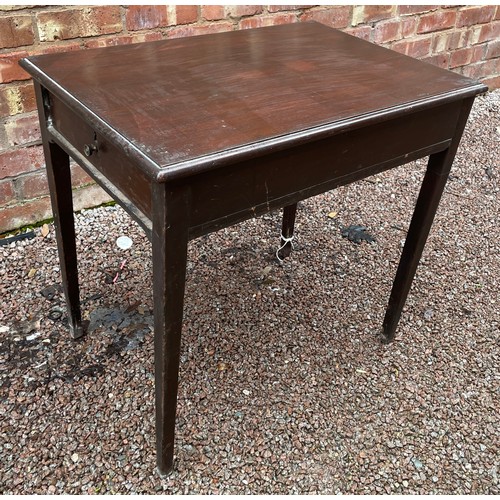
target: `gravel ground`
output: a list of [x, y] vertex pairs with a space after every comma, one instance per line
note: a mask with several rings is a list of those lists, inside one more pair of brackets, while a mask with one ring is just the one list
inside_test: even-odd
[[[4, 493], [384, 493], [499, 493], [498, 471], [499, 385], [499, 315], [498, 300], [500, 265], [498, 256], [500, 91], [477, 99], [393, 344], [382, 345], [378, 337], [390, 288], [426, 162], [418, 161], [301, 203], [297, 218], [297, 248], [282, 266], [274, 258], [280, 227], [280, 213], [274, 213], [190, 242], [178, 407], [175, 472], [164, 480], [155, 471], [151, 247], [139, 229], [119, 207], [104, 207], [77, 215], [78, 247], [85, 315], [91, 321], [89, 334], [77, 342], [68, 339], [63, 306], [53, 226], [44, 239], [39, 228], [35, 239], [0, 247], [0, 491]], [[377, 243], [356, 245], [341, 236], [339, 227], [352, 224], [364, 224]], [[119, 235], [129, 235], [135, 243], [129, 251], [120, 250], [114, 242]], [[128, 260], [115, 285], [111, 281], [124, 257]], [[56, 286], [51, 300], [40, 293], [49, 286]]]

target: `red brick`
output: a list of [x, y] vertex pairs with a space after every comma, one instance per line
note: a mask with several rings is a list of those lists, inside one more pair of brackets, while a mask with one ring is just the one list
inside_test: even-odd
[[457, 23], [457, 27], [468, 26], [486, 23], [494, 19], [496, 8], [495, 6], [473, 6], [469, 7], [466, 7], [460, 11]]
[[116, 33], [122, 30], [119, 6], [103, 6], [101, 7], [75, 8], [62, 11], [58, 11], [42, 12], [37, 15], [37, 22], [39, 31], [40, 41], [45, 41], [64, 40], [74, 38]]
[[16, 229], [25, 225], [31, 223], [46, 219], [52, 216], [50, 199], [47, 195], [47, 197], [37, 199], [26, 203], [10, 205], [5, 207], [0, 207], [0, 232], [5, 232], [9, 230]]
[[117, 37], [113, 36], [104, 38], [104, 37], [95, 38], [95, 39], [86, 40], [84, 43], [84, 47], [89, 48], [97, 48], [127, 44], [131, 44], [133, 40], [133, 35], [123, 35]]
[[20, 195], [21, 199], [26, 200], [41, 197], [49, 194], [46, 173], [44, 169], [39, 171], [20, 176], [14, 182]]
[[391, 48], [397, 51], [416, 58], [423, 58], [428, 56], [430, 51], [432, 38], [430, 36], [425, 38], [419, 38], [411, 40], [404, 40], [398, 41], [392, 44]]
[[334, 6], [326, 9], [305, 11], [300, 18], [301, 21], [316, 21], [331, 27], [338, 28], [346, 28], [350, 22], [352, 14], [352, 6]]
[[450, 58], [450, 62], [449, 67], [454, 68], [465, 65], [470, 63], [472, 58], [473, 52], [473, 48], [463, 48], [452, 52]]
[[22, 173], [33, 171], [44, 166], [43, 148], [40, 146], [34, 146], [12, 151], [10, 151], [0, 154], [0, 179], [10, 177], [14, 177]]
[[25, 15], [20, 16], [12, 16], [0, 18], [0, 48], [8, 48], [34, 44], [34, 35], [32, 25], [31, 16]]
[[249, 18], [242, 19], [239, 23], [239, 29], [245, 29], [276, 25], [281, 24], [286, 24], [293, 23], [298, 21], [296, 14], [286, 13], [282, 13], [280, 14], [275, 14], [262, 16], [258, 16]]
[[262, 6], [258, 5], [236, 5], [227, 7], [227, 12], [230, 17], [237, 17], [248, 16], [262, 13]]
[[159, 40], [163, 38], [162, 34], [158, 32], [146, 32], [144, 33], [135, 33], [127, 35], [123, 35], [116, 37], [107, 37], [105, 38], [101, 37], [85, 41], [84, 46], [87, 48], [97, 48], [120, 45], [136, 43], [140, 43]]
[[0, 206], [6, 205], [15, 199], [16, 197], [13, 187], [12, 180], [2, 180], [0, 183]]
[[359, 26], [352, 28], [345, 29], [344, 32], [362, 39], [369, 41], [371, 37], [372, 28], [369, 26], [363, 25], [364, 26]]
[[72, 163], [71, 166], [71, 176], [72, 184], [74, 187], [87, 185], [95, 182], [83, 169], [76, 164]]
[[441, 53], [443, 54], [438, 54], [422, 59], [422, 61], [429, 63], [442, 68], [446, 68], [446, 70], [449, 66], [449, 59], [450, 57], [448, 53]]
[[70, 43], [56, 43], [44, 44], [39, 52], [41, 54], [49, 54], [63, 52], [76, 51], [81, 49], [80, 43], [76, 42]]
[[211, 21], [219, 20], [225, 18], [224, 6], [218, 5], [201, 5], [201, 17], [206, 20]]
[[311, 7], [311, 5], [269, 5], [268, 8], [268, 12], [273, 13], [281, 11], [290, 11], [301, 10], [306, 9]]
[[14, 84], [0, 86], [0, 116], [5, 117], [36, 110], [36, 104], [33, 85], [30, 81], [30, 83]]
[[196, 22], [198, 19], [198, 5], [180, 5], [176, 7], [176, 24], [180, 25], [181, 24], [187, 24]]
[[359, 6], [354, 6], [352, 21], [353, 26], [364, 23], [372, 22], [393, 17], [396, 11], [396, 6], [386, 5], [363, 5]]
[[486, 42], [484, 41], [496, 40], [500, 38], [500, 22], [493, 22], [483, 26], [475, 28], [471, 37], [471, 43], [476, 44]]
[[4, 54], [0, 54], [0, 83], [8, 83], [13, 81], [30, 79], [30, 76], [20, 67], [18, 63], [20, 59], [28, 56], [28, 54], [25, 50], [21, 52], [10, 53]]
[[500, 59], [491, 59], [486, 61], [481, 61], [477, 63], [467, 65], [462, 68], [462, 72], [464, 75], [474, 79], [480, 79], [486, 77], [499, 75], [500, 71]]
[[168, 26], [168, 15], [166, 6], [158, 5], [149, 6], [143, 5], [129, 5], [126, 10], [125, 21], [127, 29], [133, 31], [137, 30], [150, 29], [160, 27]]
[[492, 41], [487, 44], [487, 47], [485, 55], [484, 54], [485, 59], [489, 59], [496, 58], [500, 57], [500, 41], [498, 40], [496, 41]]
[[488, 86], [489, 90], [492, 90], [500, 88], [500, 75], [496, 76], [494, 76], [481, 79], [483, 83]]
[[401, 36], [404, 38], [410, 37], [416, 33], [416, 29], [418, 22], [417, 18], [415, 17], [407, 17], [409, 18], [404, 18], [400, 20], [401, 24]]
[[18, 146], [41, 141], [40, 130], [38, 116], [37, 114], [30, 116], [24, 116], [6, 123], [5, 128], [7, 139], [10, 146]]
[[442, 30], [453, 27], [456, 21], [456, 15], [457, 15], [455, 11], [439, 11], [421, 16], [419, 24], [417, 29], [417, 33], [424, 33]]
[[401, 24], [399, 20], [390, 20], [382, 22], [376, 24], [374, 30], [374, 36], [373, 40], [377, 43], [383, 43], [401, 38], [400, 34]]
[[400, 5], [398, 8], [398, 13], [401, 15], [406, 15], [417, 14], [427, 12], [434, 10], [440, 6], [436, 6], [410, 5]]
[[465, 40], [463, 40], [465, 33], [464, 31], [451, 31], [453, 32], [437, 33], [433, 35], [432, 44], [432, 52], [435, 53], [445, 52], [459, 48], [466, 45]]
[[203, 25], [186, 25], [175, 27], [168, 32], [168, 38], [179, 38], [189, 36], [194, 36], [212, 33], [215, 33], [227, 31], [231, 31], [233, 28], [233, 24], [230, 22], [220, 22], [218, 23], [214, 23]]
[[164, 38], [161, 32], [148, 32], [148, 33], [136, 34], [133, 35], [132, 43], [143, 43], [145, 42], [156, 41]]

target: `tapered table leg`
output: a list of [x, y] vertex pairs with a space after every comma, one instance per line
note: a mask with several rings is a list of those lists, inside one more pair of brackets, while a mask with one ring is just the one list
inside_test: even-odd
[[173, 458], [178, 378], [186, 268], [188, 235], [187, 228], [187, 203], [182, 193], [170, 193], [163, 184], [154, 184], [153, 189], [153, 204], [154, 208], [152, 241], [153, 259], [154, 328], [156, 417], [157, 464], [160, 475], [168, 475], [173, 470]]
[[279, 258], [283, 259], [289, 256], [291, 252], [292, 248], [292, 242], [288, 240], [293, 237], [296, 214], [297, 208], [297, 203], [284, 207], [283, 212], [282, 228], [282, 232], [280, 242], [280, 249], [278, 253]]
[[35, 84], [38, 107], [44, 111], [39, 113], [48, 183], [50, 192], [52, 209], [54, 220], [62, 280], [62, 284], [66, 300], [70, 335], [75, 339], [81, 337], [84, 333], [81, 316], [76, 247], [70, 167], [68, 154], [55, 143], [50, 142], [46, 127], [46, 122], [43, 118], [49, 110], [44, 109], [42, 90], [39, 85]]
[[424, 247], [443, 191], [469, 114], [474, 99], [466, 99], [463, 105], [454, 137], [448, 149], [430, 156], [427, 168], [406, 239], [404, 247], [391, 292], [383, 324], [383, 332], [382, 341], [387, 344], [394, 339], [397, 325], [409, 291]]

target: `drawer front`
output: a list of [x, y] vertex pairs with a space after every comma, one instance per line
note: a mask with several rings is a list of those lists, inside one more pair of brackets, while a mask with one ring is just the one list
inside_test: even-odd
[[110, 184], [116, 188], [138, 209], [149, 219], [151, 219], [151, 190], [150, 181], [142, 171], [134, 165], [121, 149], [115, 147], [112, 143], [58, 99], [50, 95], [50, 115], [53, 128], [66, 139], [75, 151], [68, 151], [73, 158], [87, 171], [92, 174], [86, 163], [87, 162], [108, 180]]
[[222, 168], [216, 171], [201, 174], [191, 181], [191, 197], [196, 201], [191, 218], [192, 236], [220, 228], [245, 219], [286, 205], [397, 166], [446, 148], [454, 134], [462, 102], [456, 102], [427, 110], [416, 112], [380, 123], [341, 133], [331, 137]]

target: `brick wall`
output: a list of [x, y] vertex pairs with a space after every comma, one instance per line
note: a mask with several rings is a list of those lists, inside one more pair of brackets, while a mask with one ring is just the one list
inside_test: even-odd
[[[17, 64], [19, 59], [28, 55], [115, 45], [296, 22], [314, 20], [412, 56], [482, 81], [492, 88], [500, 88], [500, 6], [374, 6], [223, 6], [70, 6], [0, 6], [0, 232], [51, 216], [33, 88], [28, 76]], [[73, 165], [76, 209], [99, 204], [108, 199], [79, 168]]]

